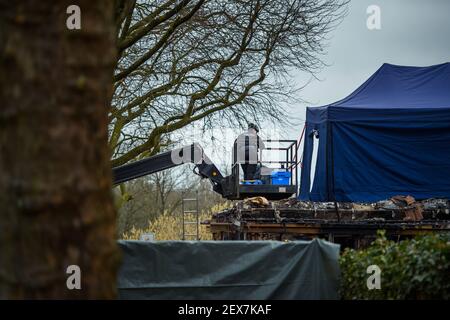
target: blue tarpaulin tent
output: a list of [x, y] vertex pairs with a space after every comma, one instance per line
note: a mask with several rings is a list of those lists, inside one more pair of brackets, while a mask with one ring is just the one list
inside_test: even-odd
[[[411, 195], [418, 199], [437, 197], [450, 198], [450, 62], [429, 67], [412, 67], [384, 64], [365, 82], [347, 98], [323, 107], [307, 107], [305, 138], [300, 196], [300, 200], [328, 201], [371, 202], [389, 198], [395, 195]], [[313, 147], [317, 147], [317, 159], [313, 181], [311, 181]]]

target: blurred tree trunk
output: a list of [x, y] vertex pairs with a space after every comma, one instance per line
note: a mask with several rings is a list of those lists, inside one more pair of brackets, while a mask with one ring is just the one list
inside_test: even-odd
[[[107, 146], [107, 115], [111, 97], [113, 69], [116, 57], [113, 1], [55, 1], [51, 0], [29, 1], [0, 0], [0, 298], [115, 298], [118, 257], [115, 239], [115, 214], [111, 192], [110, 152]], [[81, 9], [81, 30], [70, 30], [66, 27], [67, 7], [76, 3]], [[68, 265], [78, 265], [81, 270], [81, 290], [69, 290], [66, 286]]]

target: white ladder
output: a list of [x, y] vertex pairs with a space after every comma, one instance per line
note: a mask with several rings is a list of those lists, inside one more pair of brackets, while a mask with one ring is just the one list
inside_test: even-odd
[[[184, 198], [185, 193], [183, 191], [182, 198], [182, 240], [186, 240], [188, 238], [192, 238], [190, 239], [199, 241], [199, 207], [198, 192], [197, 190], [195, 198]], [[195, 218], [195, 221], [185, 219], [187, 214], [194, 214]], [[189, 225], [195, 225], [195, 231], [189, 230], [194, 233], [188, 233], [187, 230]], [[189, 204], [195, 203], [195, 207], [193, 210]]]

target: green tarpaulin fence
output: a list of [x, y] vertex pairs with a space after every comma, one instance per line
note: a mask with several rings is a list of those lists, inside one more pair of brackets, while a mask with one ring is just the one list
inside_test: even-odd
[[338, 261], [339, 245], [316, 239], [312, 241], [279, 242], [271, 241], [159, 241], [152, 242], [142, 241], [118, 241], [123, 253], [123, 260], [118, 277], [119, 298], [124, 299], [324, 299], [339, 299], [338, 290], [340, 273]]

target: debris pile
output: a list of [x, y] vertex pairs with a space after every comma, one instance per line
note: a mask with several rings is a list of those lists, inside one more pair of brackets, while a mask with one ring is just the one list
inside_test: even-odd
[[401, 196], [399, 195], [387, 200], [383, 200], [375, 203], [344, 203], [300, 201], [294, 198], [277, 201], [269, 201], [263, 197], [258, 197], [248, 198], [242, 201], [237, 202], [233, 207], [215, 214], [214, 219], [224, 221], [229, 220], [229, 221], [243, 218], [265, 220], [270, 219], [291, 221], [296, 220], [320, 219], [328, 221], [332, 220], [343, 221], [367, 220], [384, 221], [412, 221], [433, 220], [450, 220], [450, 201], [445, 199], [429, 199], [422, 201], [417, 201], [411, 196]]
[[261, 240], [266, 239], [277, 240], [310, 239], [316, 237], [320, 237], [352, 247], [358, 247], [369, 244], [374, 238], [378, 229], [384, 229], [395, 240], [429, 232], [450, 232], [450, 201], [445, 199], [429, 199], [417, 202], [412, 196], [398, 196], [374, 203], [345, 203], [300, 201], [294, 198], [277, 201], [269, 201], [262, 197], [255, 197], [236, 202], [233, 207], [214, 214], [211, 220], [207, 222], [215, 240], [231, 240], [246, 239]]

